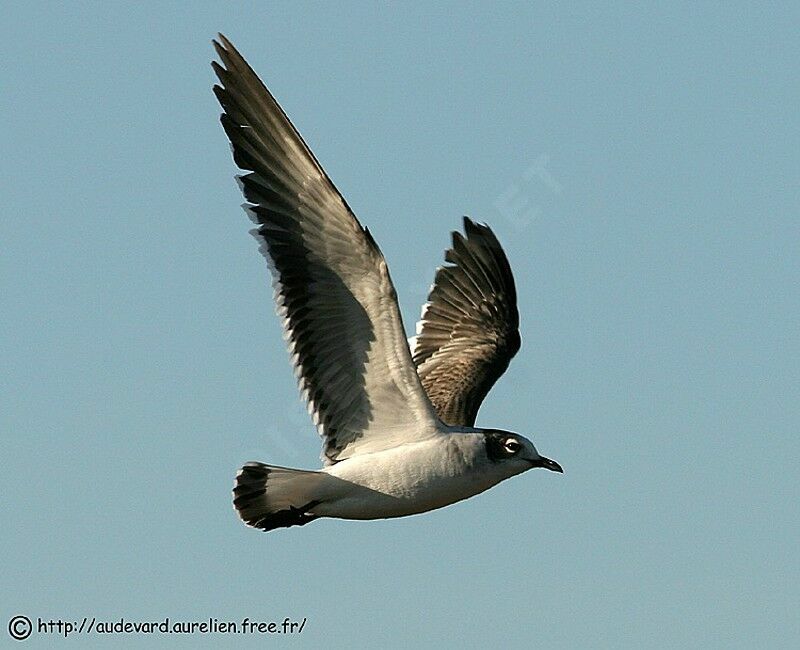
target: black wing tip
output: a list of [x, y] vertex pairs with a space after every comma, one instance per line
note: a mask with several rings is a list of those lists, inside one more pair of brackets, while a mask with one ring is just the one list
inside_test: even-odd
[[497, 238], [492, 229], [486, 222], [478, 222], [465, 215], [463, 218], [463, 227], [466, 238], [470, 241], [477, 238], [483, 239], [490, 247], [502, 249]]
[[439, 351], [447, 341], [476, 334], [476, 328], [492, 330], [501, 338], [504, 355], [509, 360], [516, 354], [522, 344], [519, 332], [519, 314], [516, 302], [516, 289], [513, 273], [504, 250], [488, 225], [477, 222], [467, 215], [462, 215], [463, 231], [451, 231], [452, 245], [444, 254], [445, 264], [437, 269], [433, 286], [428, 296], [428, 302], [418, 325], [413, 359], [418, 368]]
[[[514, 278], [510, 263], [503, 247], [491, 228], [488, 224], [475, 222], [464, 216], [464, 222], [466, 237], [460, 237], [460, 244], [473, 255], [480, 259], [482, 264], [494, 269], [500, 284], [509, 295], [512, 302], [516, 306], [516, 290]], [[457, 255], [455, 239], [454, 239], [453, 253]]]
[[480, 222], [476, 221], [467, 215], [463, 215], [462, 218], [464, 232], [468, 235], [473, 232], [483, 232], [487, 231], [491, 232], [490, 228], [486, 222]]
[[456, 247], [457, 243], [478, 244], [489, 248], [502, 250], [498, 240], [488, 223], [475, 221], [465, 214], [462, 218], [462, 224], [463, 234], [456, 230], [452, 231], [452, 248]]
[[230, 40], [221, 32], [217, 32], [216, 38], [212, 38], [212, 43], [217, 51], [224, 50], [235, 50], [235, 48], [232, 44]]
[[[212, 39], [212, 44], [217, 55], [222, 60], [233, 46], [223, 34], [218, 33], [216, 38]], [[217, 61], [212, 61], [212, 67], [216, 62]]]
[[445, 261], [451, 261], [447, 259], [448, 254], [452, 252], [459, 244], [464, 241], [465, 237], [459, 230], [455, 230], [451, 232], [451, 247], [445, 253]]
[[[486, 297], [492, 294], [505, 293], [512, 307], [516, 310], [516, 292], [514, 278], [508, 259], [502, 246], [490, 227], [484, 223], [479, 223], [464, 214], [463, 219], [464, 234], [457, 230], [451, 232], [452, 245], [444, 253], [445, 262], [451, 265], [437, 268], [436, 279], [457, 275], [463, 280], [468, 278], [470, 282], [466, 286]], [[429, 295], [429, 302], [432, 298], [438, 281], [434, 281], [434, 290]]]
[[[238, 71], [240, 74], [249, 72], [258, 78], [257, 76], [241, 54], [228, 38], [221, 33], [217, 33], [217, 39], [212, 39], [212, 44], [224, 68], [220, 68], [225, 72]], [[215, 61], [212, 61], [215, 71], [219, 75], [219, 66], [214, 66]]]

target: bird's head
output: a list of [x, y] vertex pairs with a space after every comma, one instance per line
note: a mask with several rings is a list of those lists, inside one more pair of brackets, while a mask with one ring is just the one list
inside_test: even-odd
[[563, 468], [556, 462], [540, 455], [531, 441], [520, 435], [502, 430], [488, 430], [484, 432], [487, 456], [491, 462], [502, 464], [511, 475], [520, 473], [536, 467], [540, 467], [563, 474]]

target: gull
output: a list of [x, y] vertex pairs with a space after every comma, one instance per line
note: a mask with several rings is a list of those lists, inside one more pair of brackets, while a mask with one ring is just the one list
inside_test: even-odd
[[238, 471], [233, 492], [234, 509], [246, 524], [264, 531], [305, 524], [322, 517], [363, 520], [408, 516], [440, 508], [476, 495], [506, 479], [536, 467], [562, 473], [561, 465], [539, 454], [530, 439], [505, 430], [474, 427], [479, 405], [520, 347], [515, 285], [506, 255], [491, 230], [464, 217], [465, 235], [453, 232], [453, 246], [445, 254], [447, 265], [438, 269], [414, 339], [407, 341], [394, 287], [385, 260], [372, 235], [360, 223], [273, 96], [232, 44], [221, 34], [213, 43], [221, 63], [211, 62], [220, 83], [212, 88], [222, 107], [221, 123], [230, 141], [235, 164], [247, 173], [237, 177], [247, 203], [243, 205], [256, 226], [252, 232], [271, 268], [275, 299], [302, 394], [322, 440], [321, 470], [302, 470], [249, 461]]

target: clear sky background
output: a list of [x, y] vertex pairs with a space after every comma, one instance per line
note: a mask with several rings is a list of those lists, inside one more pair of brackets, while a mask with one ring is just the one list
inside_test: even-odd
[[[123, 646], [429, 647], [795, 648], [800, 640], [800, 480], [800, 218], [800, 48], [797, 4], [628, 6], [468, 3], [410, 4], [161, 3], [13, 3], [5, 9], [2, 51], [0, 275], [2, 491], [2, 639], [10, 616], [102, 620], [309, 619], [301, 637], [129, 637], [110, 640]], [[464, 213], [491, 225], [505, 246], [517, 278], [524, 346], [479, 413], [478, 423], [519, 431], [565, 467], [565, 474], [531, 471], [466, 502], [417, 517], [375, 522], [318, 521], [308, 526], [264, 534], [242, 526], [230, 506], [230, 490], [237, 467], [249, 460], [318, 468], [319, 442], [297, 393], [271, 299], [268, 271], [250, 235], [214, 95], [211, 39], [219, 30], [228, 35], [267, 83], [386, 255], [410, 332], [443, 251]], [[29, 647], [65, 643], [34, 633]], [[109, 639], [83, 636], [80, 646], [105, 645]]]

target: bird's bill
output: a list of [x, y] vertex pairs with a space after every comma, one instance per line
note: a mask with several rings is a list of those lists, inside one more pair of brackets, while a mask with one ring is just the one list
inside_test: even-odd
[[543, 457], [537, 459], [532, 461], [531, 460], [533, 467], [539, 467], [547, 469], [556, 472], [563, 473], [563, 468], [556, 462], [550, 459]]

